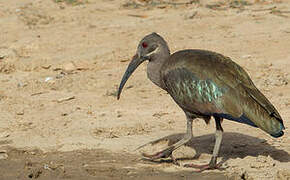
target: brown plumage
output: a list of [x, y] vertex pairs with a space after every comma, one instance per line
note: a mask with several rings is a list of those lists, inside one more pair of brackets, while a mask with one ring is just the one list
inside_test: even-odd
[[237, 64], [229, 58], [217, 53], [205, 50], [189, 49], [176, 52], [171, 55], [166, 41], [155, 32], [144, 37], [140, 42], [138, 46], [137, 52], [130, 63], [121, 81], [118, 93], [119, 98], [123, 87], [130, 76], [139, 65], [146, 60], [149, 60], [147, 71], [148, 78], [155, 84], [169, 93], [174, 100], [184, 111], [187, 118], [187, 132], [182, 140], [152, 155], [142, 154], [146, 157], [153, 159], [170, 156], [172, 151], [189, 141], [192, 137], [192, 121], [196, 118], [202, 118], [208, 123], [211, 117], [214, 117], [216, 124], [216, 141], [211, 160], [209, 164], [203, 166], [187, 165], [191, 167], [199, 168], [200, 170], [218, 168], [219, 166], [216, 161], [222, 138], [222, 131], [221, 122], [223, 118], [257, 127], [268, 133], [274, 137], [278, 137], [282, 136], [284, 127], [282, 119], [278, 112], [270, 102], [256, 87], [246, 72]]
[[[257, 126], [270, 134], [274, 136], [278, 136], [282, 135], [283, 124], [282, 119], [278, 112], [265, 96], [258, 90], [246, 72], [229, 58], [214, 52], [202, 50], [184, 50], [173, 53], [163, 66], [161, 70], [161, 75], [169, 93], [177, 103], [180, 106], [187, 111], [194, 114], [209, 115], [215, 115], [224, 118], [226, 114], [232, 116], [232, 118], [237, 119], [243, 115], [249, 120], [242, 123], [250, 124], [248, 121], [251, 121], [250, 125]], [[209, 85], [208, 95], [199, 101], [199, 96], [203, 96], [198, 93], [199, 84], [204, 81], [209, 82], [202, 87], [206, 89]], [[220, 97], [216, 98], [213, 97], [215, 92], [218, 94], [220, 90]], [[177, 84], [180, 82], [184, 87], [182, 88], [178, 89]], [[191, 88], [191, 91], [182, 92], [185, 88]], [[211, 85], [217, 86], [210, 89]], [[173, 92], [174, 88], [178, 91]]]

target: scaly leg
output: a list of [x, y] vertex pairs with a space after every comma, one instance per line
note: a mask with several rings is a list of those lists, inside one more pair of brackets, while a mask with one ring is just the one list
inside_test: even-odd
[[217, 169], [219, 168], [221, 164], [217, 164], [217, 158], [219, 151], [222, 139], [223, 127], [222, 129], [221, 122], [222, 118], [217, 117], [213, 117], [215, 118], [216, 125], [216, 129], [215, 138], [216, 139], [214, 148], [211, 160], [210, 160], [209, 164], [203, 165], [187, 164], [183, 166], [186, 167], [190, 167], [199, 169], [198, 173], [199, 172], [202, 172], [203, 170], [212, 169]]
[[186, 116], [187, 118], [187, 131], [184, 137], [176, 143], [156, 153], [151, 155], [149, 154], [144, 153], [142, 154], [143, 156], [152, 160], [158, 159], [161, 158], [166, 158], [170, 156], [171, 156], [172, 152], [176, 149], [188, 142], [192, 137], [192, 123], [193, 119], [188, 116]]

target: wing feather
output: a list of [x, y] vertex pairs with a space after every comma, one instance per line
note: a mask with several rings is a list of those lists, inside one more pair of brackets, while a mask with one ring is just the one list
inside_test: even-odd
[[278, 112], [265, 96], [258, 90], [246, 72], [237, 64], [230, 59], [230, 58], [214, 52], [201, 50], [184, 50], [173, 54], [167, 63], [163, 66], [161, 75], [168, 92], [179, 105], [184, 109], [198, 113], [210, 114], [219, 113], [231, 115], [234, 119], [243, 115], [242, 103], [247, 104], [250, 97], [253, 101], [270, 116], [275, 118], [284, 125], [282, 119]]

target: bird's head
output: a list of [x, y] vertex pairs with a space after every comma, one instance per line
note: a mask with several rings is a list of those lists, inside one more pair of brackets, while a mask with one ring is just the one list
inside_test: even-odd
[[159, 57], [163, 55], [169, 55], [170, 53], [168, 46], [166, 42], [161, 36], [156, 33], [151, 33], [143, 38], [139, 43], [136, 54], [133, 57], [130, 63], [127, 68], [126, 72], [124, 74], [122, 79], [118, 90], [117, 99], [119, 99], [123, 88], [126, 82], [138, 66], [145, 61], [148, 60], [149, 62], [158, 61]]

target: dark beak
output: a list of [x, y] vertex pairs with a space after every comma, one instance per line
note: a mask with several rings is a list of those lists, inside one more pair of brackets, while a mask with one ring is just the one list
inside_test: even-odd
[[117, 97], [118, 101], [120, 97], [120, 95], [124, 86], [126, 82], [129, 78], [131, 75], [140, 64], [146, 60], [146, 58], [142, 57], [140, 57], [136, 54], [132, 59], [130, 63], [127, 68], [127, 69], [124, 75], [123, 76], [123, 77], [119, 86]]

